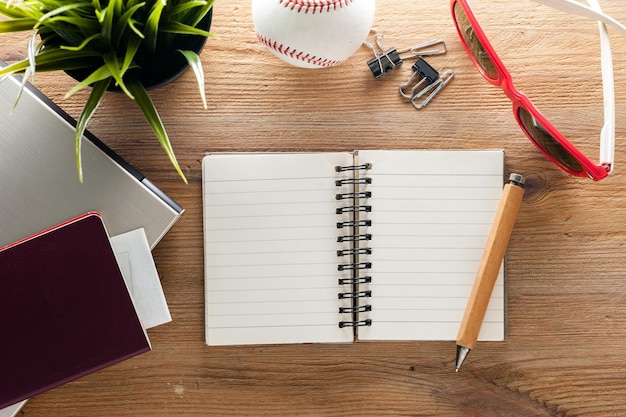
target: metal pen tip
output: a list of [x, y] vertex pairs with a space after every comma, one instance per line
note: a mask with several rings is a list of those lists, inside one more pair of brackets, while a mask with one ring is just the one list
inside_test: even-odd
[[458, 374], [458, 372], [462, 365], [465, 359], [469, 353], [471, 349], [458, 345], [457, 345], [456, 366], [456, 371]]

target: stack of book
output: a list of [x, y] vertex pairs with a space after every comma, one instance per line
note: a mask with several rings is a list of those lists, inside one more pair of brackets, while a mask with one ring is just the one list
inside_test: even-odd
[[74, 120], [28, 83], [15, 106], [23, 80], [11, 77], [0, 82], [0, 220], [3, 225], [0, 233], [0, 333], [11, 342], [0, 345], [0, 417], [14, 416], [28, 398], [95, 371], [150, 350], [146, 329], [171, 320], [150, 251], [183, 214], [183, 209], [89, 132], [82, 139], [84, 182], [79, 182], [74, 157]]

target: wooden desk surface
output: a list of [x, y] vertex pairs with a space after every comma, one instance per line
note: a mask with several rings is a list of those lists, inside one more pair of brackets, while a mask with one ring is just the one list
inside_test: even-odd
[[[191, 72], [153, 94], [190, 185], [180, 181], [137, 109], [124, 96], [109, 94], [89, 125], [89, 129], [186, 208], [186, 214], [156, 248], [154, 255], [174, 322], [148, 331], [155, 350], [33, 398], [22, 411], [24, 416], [311, 416], [626, 416], [626, 379], [624, 347], [626, 340], [626, 141], [626, 40], [610, 29], [615, 63], [616, 123], [615, 174], [599, 183], [568, 176], [543, 157], [524, 136], [512, 117], [510, 104], [500, 90], [484, 81], [470, 63], [454, 31], [447, 0], [378, 0], [375, 28], [384, 35], [385, 46], [401, 48], [436, 38], [446, 41], [448, 54], [427, 59], [437, 70], [453, 69], [456, 77], [429, 106], [419, 112], [398, 95], [398, 86], [410, 76], [412, 61], [375, 81], [365, 64], [372, 54], [364, 46], [340, 67], [310, 71], [286, 65], [269, 53], [255, 38], [249, 0], [216, 1], [212, 30], [220, 39], [209, 41], [202, 54], [206, 75], [209, 110], [202, 110]], [[510, 244], [507, 259], [508, 338], [505, 342], [479, 343], [458, 374], [454, 373], [455, 342], [411, 342], [235, 347], [207, 347], [204, 343], [203, 253], [200, 160], [206, 151], [348, 150], [367, 148], [504, 148], [507, 170], [527, 175], [527, 190]], [[526, 92], [555, 124], [596, 161], [599, 150], [599, 134], [603, 119], [597, 24], [523, 0], [472, 1], [480, 19], [521, 90]], [[76, 118], [86, 94], [66, 100], [62, 97], [73, 83], [65, 74], [37, 74], [35, 85]], [[6, 36], [0, 39], [0, 58], [9, 62], [25, 57], [25, 36]], [[603, 1], [604, 10], [626, 23], [626, 11], [621, 0]]]

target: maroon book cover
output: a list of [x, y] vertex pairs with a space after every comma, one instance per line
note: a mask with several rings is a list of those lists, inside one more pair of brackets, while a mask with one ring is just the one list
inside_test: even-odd
[[103, 223], [98, 213], [89, 213], [0, 249], [0, 409], [105, 367], [150, 350], [150, 344], [137, 315], [113, 252]]

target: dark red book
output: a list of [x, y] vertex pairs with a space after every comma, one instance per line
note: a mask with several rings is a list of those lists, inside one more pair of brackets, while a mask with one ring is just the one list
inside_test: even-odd
[[0, 409], [95, 371], [150, 350], [149, 341], [138, 317], [109, 242], [109, 238], [101, 218], [96, 212], [87, 214], [0, 249]]

